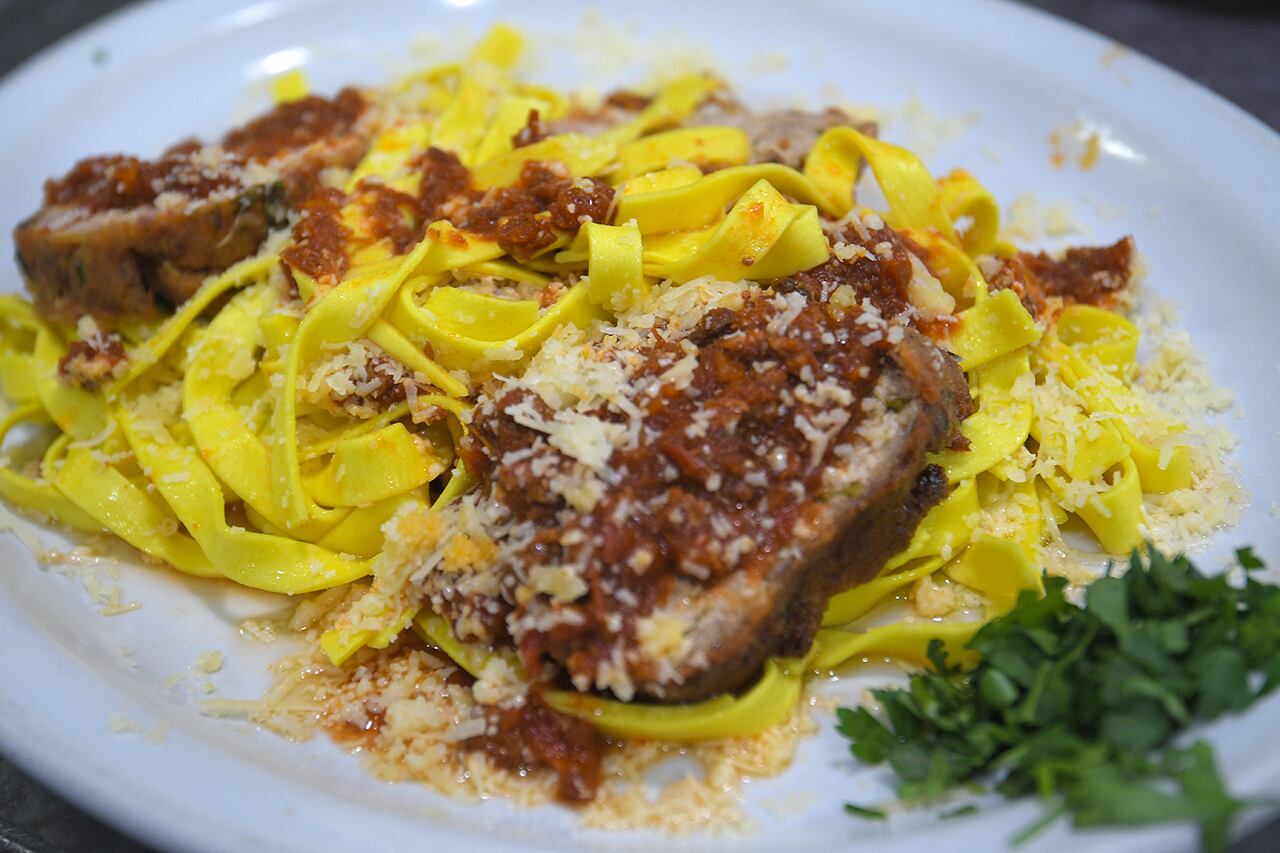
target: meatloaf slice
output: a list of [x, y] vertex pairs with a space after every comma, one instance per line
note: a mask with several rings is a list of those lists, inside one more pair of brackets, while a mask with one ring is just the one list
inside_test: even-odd
[[532, 673], [551, 661], [579, 689], [673, 701], [694, 700], [746, 685], [767, 656], [801, 654], [811, 642], [830, 594], [876, 575], [888, 557], [905, 545], [922, 514], [943, 495], [945, 484], [925, 455], [948, 445], [957, 422], [970, 412], [967, 384], [954, 359], [914, 329], [903, 298], [913, 266], [897, 256], [906, 250], [880, 222], [880, 229], [850, 229], [844, 237], [882, 247], [882, 253], [854, 253], [770, 286], [696, 281], [660, 289], [649, 302], [592, 335], [566, 328], [549, 340], [520, 379], [506, 379], [479, 400], [461, 451], [482, 486], [439, 518], [445, 537], [412, 556], [408, 574], [461, 638], [514, 643]]
[[372, 128], [366, 101], [359, 92], [347, 88], [333, 98], [310, 97], [283, 105], [227, 135], [218, 145], [181, 144], [154, 161], [123, 155], [86, 158], [60, 179], [46, 181], [43, 207], [14, 230], [17, 258], [38, 310], [44, 316], [68, 323], [87, 313], [109, 325], [125, 319], [149, 319], [168, 312], [191, 296], [205, 278], [254, 253], [272, 228], [285, 224], [287, 209], [297, 206], [316, 184], [320, 172], [330, 166], [353, 168], [365, 151]]

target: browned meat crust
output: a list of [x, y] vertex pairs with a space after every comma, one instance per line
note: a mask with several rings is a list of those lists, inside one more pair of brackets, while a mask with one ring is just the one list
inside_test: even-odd
[[45, 317], [69, 323], [88, 313], [110, 325], [122, 319], [150, 319], [173, 309], [190, 297], [205, 276], [255, 252], [274, 220], [281, 221], [283, 210], [273, 216], [272, 208], [278, 196], [268, 188], [262, 187], [200, 200], [171, 199], [173, 203], [94, 212], [87, 208], [53, 204], [18, 226], [14, 233], [18, 261], [38, 310]]
[[312, 97], [282, 106], [226, 136], [218, 147], [186, 143], [151, 162], [124, 155], [90, 158], [77, 164], [66, 176], [46, 182], [43, 208], [14, 230], [18, 261], [41, 315], [67, 323], [87, 313], [110, 325], [123, 319], [148, 319], [164, 314], [191, 297], [204, 278], [255, 252], [272, 227], [284, 225], [287, 208], [296, 207], [315, 185], [320, 171], [331, 166], [351, 168], [363, 154], [369, 138], [364, 97], [349, 88], [331, 99]]

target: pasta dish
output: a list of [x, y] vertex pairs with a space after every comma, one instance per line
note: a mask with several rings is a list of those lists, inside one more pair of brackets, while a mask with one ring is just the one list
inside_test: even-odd
[[1186, 515], [1225, 478], [1220, 460], [1141, 360], [1133, 307], [1141, 263], [1132, 238], [1053, 256], [1014, 245], [1002, 233], [998, 200], [963, 168], [934, 178], [920, 158], [843, 109], [754, 111], [713, 74], [686, 74], [596, 100], [517, 79], [521, 35], [497, 26], [462, 63], [433, 67], [383, 88], [313, 95], [297, 73], [276, 80], [277, 106], [214, 143], [181, 142], [151, 161], [123, 155], [89, 157], [46, 185], [42, 207], [13, 234], [30, 297], [0, 296], [0, 380], [7, 400], [0, 493], [9, 503], [86, 534], [109, 534], [169, 570], [301, 598], [293, 623], [308, 651], [281, 664], [279, 690], [243, 712], [297, 735], [319, 727], [369, 751], [388, 775], [424, 780], [441, 789], [575, 803], [602, 825], [623, 825], [632, 771], [676, 743], [744, 773], [744, 753], [805, 733], [807, 684], [817, 675], [883, 658], [921, 664], [933, 639], [961, 660], [976, 629], [1042, 583], [1042, 567], [1073, 576], [1081, 551], [1124, 557]]

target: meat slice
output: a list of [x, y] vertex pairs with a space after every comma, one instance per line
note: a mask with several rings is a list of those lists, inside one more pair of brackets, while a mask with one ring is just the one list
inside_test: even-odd
[[150, 319], [172, 310], [192, 295], [204, 278], [255, 252], [272, 227], [284, 225], [288, 214], [316, 185], [320, 171], [332, 166], [351, 168], [365, 152], [372, 129], [368, 106], [361, 93], [348, 88], [333, 98], [310, 97], [284, 105], [228, 134], [219, 145], [181, 144], [154, 161], [119, 155], [84, 159], [62, 178], [46, 182], [43, 207], [14, 230], [17, 259], [41, 315], [68, 323], [87, 313], [109, 325], [123, 320]]
[[[945, 484], [925, 455], [949, 444], [957, 422], [969, 413], [968, 387], [954, 360], [912, 327], [900, 296], [910, 278], [896, 252], [855, 254], [767, 287], [697, 281], [660, 290], [651, 300], [591, 337], [567, 328], [547, 343], [520, 379], [504, 381], [478, 402], [461, 452], [482, 486], [439, 518], [443, 537], [409, 554], [422, 594], [462, 638], [514, 643], [532, 673], [550, 660], [580, 689], [674, 701], [694, 700], [746, 685], [767, 656], [800, 654], [808, 647], [830, 594], [870, 578], [907, 542], [921, 515], [942, 496]], [[846, 238], [885, 243], [887, 229], [846, 233]]]

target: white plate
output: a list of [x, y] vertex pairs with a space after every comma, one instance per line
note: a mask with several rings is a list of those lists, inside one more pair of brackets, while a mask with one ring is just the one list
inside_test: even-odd
[[[768, 101], [801, 96], [814, 104], [837, 96], [892, 107], [887, 136], [917, 142], [922, 129], [965, 131], [926, 154], [935, 171], [965, 164], [1004, 200], [1031, 190], [1047, 201], [1070, 200], [1098, 242], [1133, 232], [1150, 263], [1150, 286], [1182, 302], [1185, 322], [1221, 380], [1233, 386], [1247, 415], [1235, 423], [1253, 504], [1240, 528], [1221, 537], [1204, 558], [1209, 566], [1232, 545], [1247, 543], [1280, 562], [1276, 516], [1278, 342], [1276, 293], [1280, 139], [1247, 115], [1174, 74], [1083, 31], [1005, 3], [872, 3], [651, 0], [596, 17], [629, 34], [629, 41], [583, 32], [579, 2], [323, 2], [188, 0], [150, 4], [113, 17], [46, 52], [0, 85], [0, 225], [5, 232], [37, 206], [41, 180], [88, 154], [121, 150], [151, 153], [193, 131], [211, 137], [264, 102], [263, 75], [302, 62], [318, 88], [385, 81], [424, 33], [450, 54], [498, 18], [574, 34], [536, 41], [557, 49], [534, 55], [533, 72], [558, 84], [635, 82], [646, 58], [677, 62], [690, 51], [728, 71], [746, 95]], [[11, 536], [0, 539], [0, 744], [15, 760], [86, 808], [156, 844], [202, 850], [318, 850], [591, 846], [610, 849], [674, 848], [923, 850], [942, 843], [953, 849], [995, 848], [1037, 813], [1033, 804], [997, 805], [974, 817], [943, 823], [921, 814], [874, 826], [843, 815], [843, 801], [873, 801], [884, 794], [883, 775], [857, 768], [824, 718], [822, 735], [804, 743], [790, 772], [746, 788], [760, 832], [733, 841], [695, 836], [679, 840], [575, 830], [571, 814], [552, 807], [523, 813], [500, 801], [460, 806], [417, 786], [383, 784], [365, 775], [358, 760], [322, 739], [298, 746], [246, 726], [201, 717], [199, 678], [163, 686], [209, 648], [224, 651], [228, 665], [211, 679], [220, 698], [257, 697], [267, 684], [266, 665], [285, 650], [239, 638], [238, 619], [278, 608], [271, 598], [131, 566], [119, 567], [119, 585], [140, 611], [100, 618], [78, 579], [39, 567]], [[1233, 789], [1246, 795], [1280, 791], [1280, 700], [1210, 729]], [[1172, 849], [1191, 845], [1191, 832], [1169, 829], [1074, 836], [1059, 826], [1030, 849], [1058, 849], [1086, 842], [1114, 849]], [[1050, 168], [1048, 135], [1077, 119], [1105, 131], [1101, 162], [1091, 170]], [[905, 105], [913, 95], [950, 121], [930, 120]], [[144, 733], [112, 733], [111, 716], [140, 724]], [[0, 272], [3, 290], [19, 289], [16, 271], [6, 263]]]

